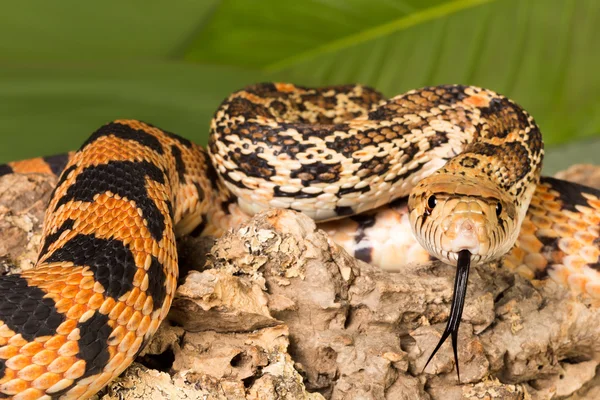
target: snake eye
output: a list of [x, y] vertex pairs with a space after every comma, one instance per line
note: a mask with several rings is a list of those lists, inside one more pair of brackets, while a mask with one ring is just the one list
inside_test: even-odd
[[437, 204], [437, 200], [435, 196], [436, 195], [432, 195], [428, 198], [427, 202], [427, 206], [429, 210], [433, 209]]
[[502, 206], [500, 202], [499, 201], [496, 205], [496, 209], [495, 209], [497, 217], [499, 217], [501, 215], [502, 211]]

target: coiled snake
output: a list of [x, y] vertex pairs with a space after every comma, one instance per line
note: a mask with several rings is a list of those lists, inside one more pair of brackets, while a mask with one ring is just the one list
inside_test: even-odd
[[459, 268], [449, 323], [440, 344], [451, 334], [455, 346], [470, 263], [482, 263], [503, 257], [503, 264], [534, 279], [548, 276], [569, 286], [575, 294], [600, 297], [600, 232], [600, 193], [593, 189], [559, 180], [539, 178], [543, 153], [541, 135], [533, 119], [515, 103], [491, 91], [475, 87], [443, 86], [419, 89], [388, 100], [374, 90], [357, 85], [310, 89], [287, 84], [259, 84], [234, 93], [219, 107], [212, 122], [209, 153], [187, 140], [137, 120], [117, 120], [98, 129], [75, 154], [22, 161], [0, 166], [0, 175], [12, 172], [43, 172], [61, 175], [50, 200], [44, 222], [43, 241], [35, 269], [0, 278], [0, 397], [17, 399], [88, 398], [124, 370], [153, 335], [170, 308], [178, 276], [175, 237], [189, 233], [218, 235], [262, 209], [281, 207], [303, 212], [320, 221], [333, 220], [321, 224], [339, 243], [363, 260], [383, 264], [423, 261], [423, 248], [380, 263], [392, 249], [387, 238], [380, 240], [369, 230], [398, 214], [401, 198], [408, 196], [409, 219], [417, 240], [430, 255]]

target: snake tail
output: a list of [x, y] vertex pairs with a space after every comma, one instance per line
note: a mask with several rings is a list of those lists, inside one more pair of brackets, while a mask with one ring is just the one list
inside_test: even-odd
[[450, 314], [446, 327], [438, 343], [424, 366], [423, 372], [427, 366], [449, 336], [452, 338], [452, 345], [458, 380], [460, 383], [460, 376], [458, 356], [457, 351], [458, 333], [466, 295], [471, 259], [471, 253], [467, 250], [461, 250], [459, 254], [454, 284], [453, 297], [451, 305]]

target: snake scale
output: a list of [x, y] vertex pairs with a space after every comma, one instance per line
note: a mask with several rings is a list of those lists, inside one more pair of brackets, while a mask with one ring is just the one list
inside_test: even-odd
[[[540, 132], [532, 117], [510, 100], [489, 90], [467, 86], [439, 86], [420, 89], [389, 99], [369, 87], [350, 85], [312, 89], [288, 84], [270, 83], [250, 86], [231, 95], [221, 104], [212, 121], [208, 151], [185, 139], [138, 120], [117, 120], [101, 127], [75, 153], [15, 162], [0, 166], [0, 173], [45, 173], [60, 176], [46, 211], [41, 249], [35, 269], [0, 277], [0, 397], [22, 400], [90, 398], [132, 362], [166, 316], [174, 295], [178, 274], [175, 238], [182, 235], [219, 235], [259, 211], [273, 207], [288, 208], [309, 214], [341, 245], [358, 258], [387, 268], [437, 258], [459, 268], [501, 258], [502, 265], [537, 281], [549, 277], [571, 289], [572, 294], [600, 298], [600, 191], [552, 178], [539, 178], [544, 150]], [[462, 307], [449, 318], [459, 321]], [[453, 310], [465, 297], [453, 300]]]

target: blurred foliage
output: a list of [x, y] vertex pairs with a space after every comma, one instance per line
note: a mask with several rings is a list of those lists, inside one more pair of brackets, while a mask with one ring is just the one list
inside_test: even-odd
[[600, 2], [596, 0], [176, 0], [109, 0], [92, 4], [75, 0], [59, 1], [26, 0], [4, 4], [0, 24], [0, 161], [58, 153], [78, 147], [85, 137], [103, 123], [116, 118], [138, 118], [205, 144], [208, 122], [219, 103], [230, 92], [256, 81], [277, 80], [312, 85], [360, 82], [373, 86], [391, 96], [419, 86], [446, 83], [462, 83], [484, 86], [507, 95], [525, 107], [539, 122], [547, 144], [555, 144], [600, 133]]

